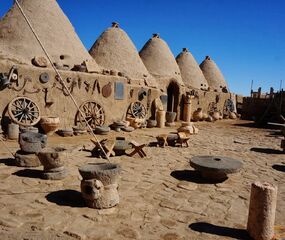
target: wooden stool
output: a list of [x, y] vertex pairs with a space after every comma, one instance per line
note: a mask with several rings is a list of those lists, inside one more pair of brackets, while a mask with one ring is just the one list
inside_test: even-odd
[[130, 157], [131, 155], [131, 157], [137, 153], [138, 153], [141, 158], [143, 158], [147, 156], [144, 150], [142, 149], [147, 145], [145, 144], [138, 144], [137, 142], [133, 141], [130, 142], [132, 146], [134, 149], [129, 155]]
[[186, 147], [189, 147], [188, 141], [190, 138], [190, 133], [184, 132], [179, 132], [178, 135], [179, 137], [178, 142], [180, 145], [180, 147], [183, 147], [183, 143], [184, 145], [185, 143]]
[[[111, 156], [115, 156], [113, 149], [115, 145], [115, 140], [113, 139], [104, 139], [99, 142], [94, 139], [90, 139], [92, 143], [94, 143], [95, 146], [92, 152], [96, 151], [99, 152], [100, 156], [104, 158], [109, 158]], [[101, 148], [102, 146], [103, 150], [105, 151], [106, 155], [103, 152]], [[100, 144], [101, 146], [100, 148]]]

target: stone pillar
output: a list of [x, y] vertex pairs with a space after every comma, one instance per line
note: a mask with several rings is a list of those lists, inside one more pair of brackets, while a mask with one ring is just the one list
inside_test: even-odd
[[254, 182], [251, 187], [251, 193], [249, 211], [247, 227], [247, 230], [250, 236], [255, 240], [272, 240], [274, 233], [274, 228], [275, 216], [277, 197], [277, 187], [272, 185], [268, 183]]
[[164, 111], [157, 111], [156, 115], [157, 121], [157, 127], [160, 128], [164, 128], [165, 126], [166, 116], [166, 112]]
[[184, 101], [183, 116], [183, 121], [188, 122], [192, 121], [191, 120], [191, 115], [192, 117], [191, 111], [192, 113], [192, 108], [191, 101], [193, 97], [192, 97], [189, 95], [185, 95], [184, 97]]

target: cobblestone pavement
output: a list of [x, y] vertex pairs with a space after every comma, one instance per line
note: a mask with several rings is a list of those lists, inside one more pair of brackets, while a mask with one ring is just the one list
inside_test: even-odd
[[[49, 138], [49, 146], [63, 146], [69, 149], [66, 164], [71, 174], [62, 181], [43, 180], [39, 178], [42, 168], [27, 169], [15, 167], [9, 153], [0, 145], [1, 156], [0, 165], [0, 239], [78, 239], [107, 240], [139, 239], [154, 240], [161, 239], [165, 240], [192, 239], [196, 240], [215, 239], [248, 239], [245, 230], [247, 219], [251, 183], [257, 180], [265, 181], [278, 185], [278, 199], [276, 217], [276, 225], [285, 227], [285, 155], [281, 152], [280, 145], [282, 137], [273, 130], [259, 129], [247, 127], [247, 122], [226, 120], [214, 123], [197, 123], [199, 134], [191, 137], [189, 148], [169, 147], [162, 148], [152, 147], [146, 147], [148, 157], [143, 159], [138, 157], [132, 158], [126, 156], [110, 158], [112, 162], [120, 163], [123, 170], [121, 176], [119, 191], [120, 195], [120, 204], [114, 208], [100, 211], [87, 208], [81, 198], [80, 189], [80, 182], [81, 178], [78, 172], [78, 167], [88, 162], [102, 162], [103, 160], [90, 157], [90, 151], [80, 151], [85, 145], [86, 149], [93, 149], [88, 136], [68, 138], [62, 138], [55, 136]], [[217, 155], [230, 157], [243, 160], [244, 166], [239, 173], [230, 175], [228, 179], [221, 183], [209, 183], [203, 180], [189, 165], [189, 158], [198, 155]], [[155, 135], [175, 130], [167, 128], [138, 130], [132, 133], [115, 133], [142, 143], [147, 143], [155, 141]], [[12, 150], [16, 151], [18, 147], [17, 143], [6, 141]]]

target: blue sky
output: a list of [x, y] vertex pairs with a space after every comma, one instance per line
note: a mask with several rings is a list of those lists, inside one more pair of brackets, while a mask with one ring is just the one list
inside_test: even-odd
[[[88, 50], [101, 32], [111, 25], [111, 21], [117, 21], [132, 39], [139, 51], [152, 34], [158, 32], [169, 45], [175, 56], [180, 52], [183, 47], [187, 47], [192, 53], [199, 64], [206, 55], [210, 55], [220, 68], [229, 84], [230, 90], [238, 94], [249, 95], [251, 82], [254, 81], [254, 90], [261, 86], [263, 91], [269, 91], [270, 85], [279, 90], [280, 80], [285, 81], [285, 0], [163, 0], [106, 0], [102, 1], [94, 0], [58, 0], [58, 2], [72, 23], [85, 46]], [[0, 0], [0, 16], [3, 16], [12, 4], [13, 0]]]

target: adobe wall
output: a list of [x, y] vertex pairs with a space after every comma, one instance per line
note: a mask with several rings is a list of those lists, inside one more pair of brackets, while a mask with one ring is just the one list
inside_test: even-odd
[[[86, 101], [95, 101], [103, 107], [106, 119], [106, 124], [110, 124], [115, 120], [123, 120], [131, 102], [138, 101], [138, 93], [142, 88], [146, 90], [147, 93], [150, 88], [150, 97], [146, 96], [141, 102], [146, 106], [154, 99], [159, 96], [159, 90], [146, 87], [143, 80], [129, 80], [123, 77], [97, 74], [93, 74], [69, 71], [60, 71], [61, 74], [67, 86], [68, 86], [77, 102], [80, 105]], [[56, 74], [53, 69], [32, 67], [23, 65], [17, 65], [19, 80], [19, 87], [13, 82], [12, 87], [16, 88], [13, 90], [7, 88], [0, 92], [0, 112], [5, 114], [5, 109], [11, 100], [19, 96], [24, 96], [30, 98], [39, 106], [42, 116], [59, 116], [61, 120], [61, 127], [73, 127], [77, 110], [70, 97], [65, 95], [60, 82], [55, 79]], [[115, 100], [114, 87], [115, 82], [119, 82], [124, 84], [124, 96], [122, 100]], [[13, 64], [9, 62], [0, 61], [0, 73], [8, 73]], [[111, 82], [112, 92], [110, 96], [106, 98], [102, 96], [102, 87]], [[44, 84], [39, 81], [39, 78], [42, 73], [48, 73], [50, 81]], [[94, 90], [94, 83], [96, 79], [99, 84], [100, 93], [98, 92], [97, 85]], [[31, 79], [27, 81], [23, 89], [22, 88], [26, 79]], [[44, 93], [45, 89], [47, 89], [47, 95]], [[51, 106], [48, 102], [54, 102]], [[72, 84], [74, 81], [74, 86], [72, 89]], [[132, 95], [130, 94], [132, 89]]]

